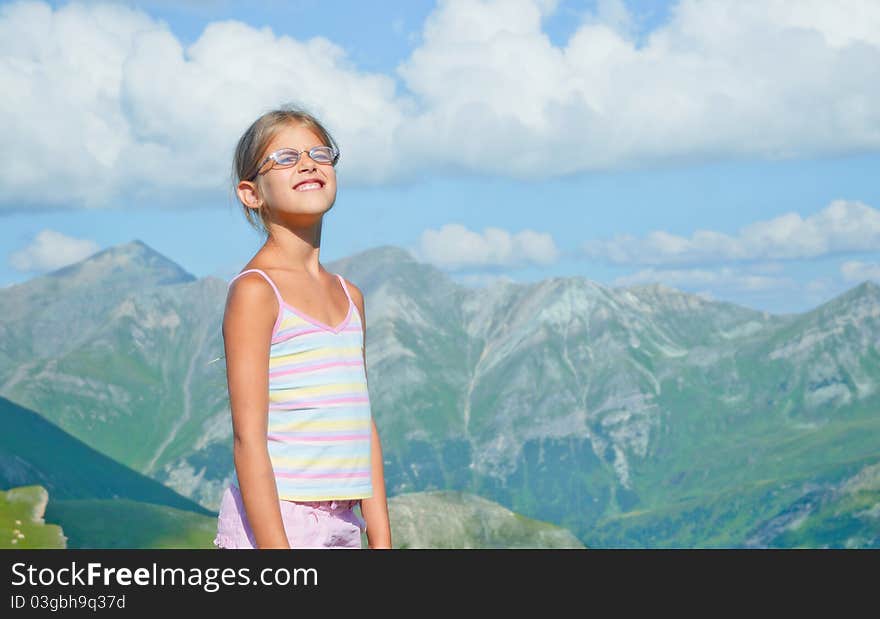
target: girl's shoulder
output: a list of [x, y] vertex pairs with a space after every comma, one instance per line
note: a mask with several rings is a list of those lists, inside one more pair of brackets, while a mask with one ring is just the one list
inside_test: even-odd
[[222, 324], [224, 339], [244, 347], [249, 346], [251, 342], [262, 342], [266, 336], [275, 332], [281, 310], [274, 302], [277, 293], [259, 276], [249, 273], [235, 279], [229, 285]]
[[259, 263], [249, 263], [231, 279], [228, 285], [227, 297], [228, 305], [248, 307], [249, 308], [256, 305], [264, 308], [271, 298], [277, 298], [280, 304], [281, 297], [273, 278], [270, 274], [273, 268]]

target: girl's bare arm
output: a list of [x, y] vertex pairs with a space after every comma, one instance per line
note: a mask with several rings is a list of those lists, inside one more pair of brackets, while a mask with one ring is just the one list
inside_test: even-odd
[[278, 303], [271, 286], [257, 274], [247, 274], [233, 282], [228, 295], [222, 327], [227, 367], [227, 378], [233, 427], [233, 457], [245, 509], [258, 548], [290, 548], [282, 519], [278, 494], [267, 446], [268, 418], [268, 362], [271, 333], [277, 316]]
[[371, 475], [373, 491], [372, 497], [361, 500], [361, 510], [367, 525], [367, 536], [369, 547], [373, 549], [391, 549], [391, 535], [384, 480], [383, 459], [381, 445], [375, 422], [371, 422]]
[[[384, 464], [380, 439], [374, 420], [371, 420], [371, 479], [373, 492], [372, 497], [361, 500], [361, 510], [367, 525], [367, 535], [369, 547], [373, 549], [391, 549], [391, 534], [384, 478]], [[346, 280], [353, 300], [360, 311], [361, 320], [363, 325], [364, 337], [366, 342], [366, 320], [364, 310], [364, 297], [358, 288]], [[363, 360], [366, 377], [365, 347], [364, 346]]]

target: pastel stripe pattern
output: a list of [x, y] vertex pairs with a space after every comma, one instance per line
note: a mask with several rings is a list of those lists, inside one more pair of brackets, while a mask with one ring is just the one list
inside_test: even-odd
[[[229, 284], [242, 275], [253, 272], [262, 276], [274, 289], [279, 305], [279, 312], [272, 333], [268, 363], [269, 393], [267, 445], [280, 499], [302, 501], [367, 498], [372, 496], [371, 467], [371, 409], [363, 358], [364, 337], [362, 321], [342, 276], [336, 274], [348, 300], [347, 317], [336, 327], [329, 326], [307, 315], [284, 301], [276, 285], [261, 269], [248, 269], [235, 276]], [[237, 475], [233, 481], [238, 488]]]

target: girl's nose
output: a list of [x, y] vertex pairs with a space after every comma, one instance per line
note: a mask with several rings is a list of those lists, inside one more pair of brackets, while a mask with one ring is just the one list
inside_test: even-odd
[[301, 171], [312, 171], [316, 169], [317, 165], [311, 158], [308, 153], [309, 152], [305, 152], [300, 155], [300, 158], [298, 164], [298, 169]]

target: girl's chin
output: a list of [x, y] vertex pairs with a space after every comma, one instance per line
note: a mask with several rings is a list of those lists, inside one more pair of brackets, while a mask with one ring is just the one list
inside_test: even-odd
[[333, 203], [328, 203], [324, 202], [319, 204], [310, 204], [306, 205], [300, 204], [292, 204], [286, 205], [279, 210], [285, 214], [292, 216], [301, 215], [305, 216], [312, 215], [318, 216], [323, 214], [330, 210], [333, 206]]

